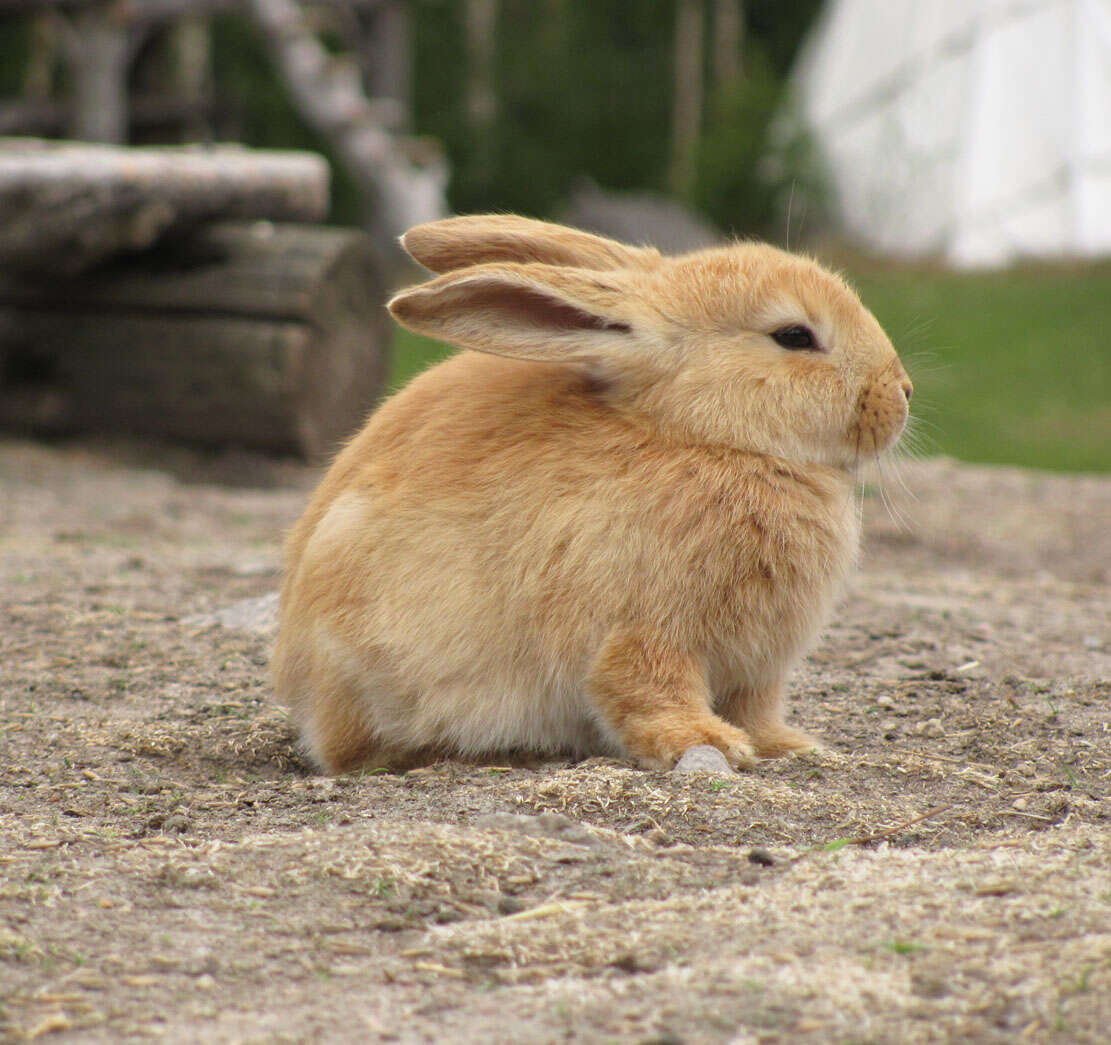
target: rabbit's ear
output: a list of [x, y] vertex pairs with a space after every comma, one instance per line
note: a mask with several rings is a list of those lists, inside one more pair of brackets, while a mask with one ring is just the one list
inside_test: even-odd
[[537, 263], [600, 270], [650, 266], [661, 258], [655, 248], [638, 248], [555, 224], [509, 215], [472, 215], [447, 219], [416, 226], [401, 236], [401, 244], [412, 257], [433, 272], [444, 273], [487, 263]]
[[480, 351], [524, 359], [597, 363], [609, 356], [624, 356], [637, 342], [636, 296], [631, 286], [616, 273], [601, 274], [539, 265], [517, 266], [485, 266], [457, 271], [397, 294], [388, 304], [391, 314], [411, 331]]

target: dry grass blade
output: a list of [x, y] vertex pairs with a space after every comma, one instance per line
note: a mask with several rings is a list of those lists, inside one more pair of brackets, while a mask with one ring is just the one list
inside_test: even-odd
[[539, 905], [533, 908], [507, 915], [502, 918], [502, 922], [522, 921], [566, 914], [589, 905], [584, 901], [567, 902], [563, 901], [555, 901]]
[[890, 838], [917, 824], [924, 822], [952, 809], [957, 803], [948, 803], [936, 807], [919, 816], [903, 822], [882, 831], [860, 836], [850, 839], [850, 844], [857, 845], [864, 845]]

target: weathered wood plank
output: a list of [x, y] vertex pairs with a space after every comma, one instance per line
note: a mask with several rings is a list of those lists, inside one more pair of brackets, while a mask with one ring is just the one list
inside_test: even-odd
[[322, 157], [307, 153], [254, 151], [232, 146], [129, 148], [69, 143], [50, 143], [35, 139], [5, 139], [0, 142], [0, 263], [6, 271], [74, 274], [88, 269], [117, 253], [147, 249], [170, 231], [215, 220], [260, 218], [281, 221], [320, 221], [328, 208], [328, 166]]

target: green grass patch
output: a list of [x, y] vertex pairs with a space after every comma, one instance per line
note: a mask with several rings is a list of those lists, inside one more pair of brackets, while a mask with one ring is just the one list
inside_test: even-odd
[[412, 333], [395, 325], [395, 333], [393, 343], [388, 391], [393, 392], [400, 388], [419, 373], [438, 362], [455, 350], [452, 347]]
[[[959, 459], [1067, 471], [1111, 472], [1111, 261], [1088, 265], [1023, 267], [1003, 272], [959, 273], [856, 261], [841, 266], [890, 335], [916, 384], [913, 413], [924, 452], [948, 454]], [[450, 352], [451, 348], [399, 329], [395, 337], [390, 387], [394, 390]]]
[[898, 939], [892, 939], [883, 943], [884, 948], [900, 955], [909, 955], [925, 951], [929, 949], [926, 945]]
[[1002, 272], [968, 274], [872, 266], [850, 266], [849, 276], [898, 348], [917, 387], [912, 413], [922, 419], [921, 431], [927, 452], [941, 452], [964, 460], [1010, 464], [1064, 471], [1111, 471], [1111, 262], [1090, 265], [1025, 267]]

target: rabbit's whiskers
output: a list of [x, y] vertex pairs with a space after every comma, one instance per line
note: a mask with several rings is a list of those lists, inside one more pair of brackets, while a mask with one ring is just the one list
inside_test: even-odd
[[[888, 481], [884, 469], [884, 460], [883, 455], [877, 454], [875, 460], [877, 468], [878, 478], [877, 486], [883, 505], [889, 516], [899, 529], [909, 532], [911, 528], [909, 521], [906, 516], [896, 503], [892, 494], [888, 489]], [[913, 498], [893, 462], [890, 461], [896, 480], [905, 492]]]

